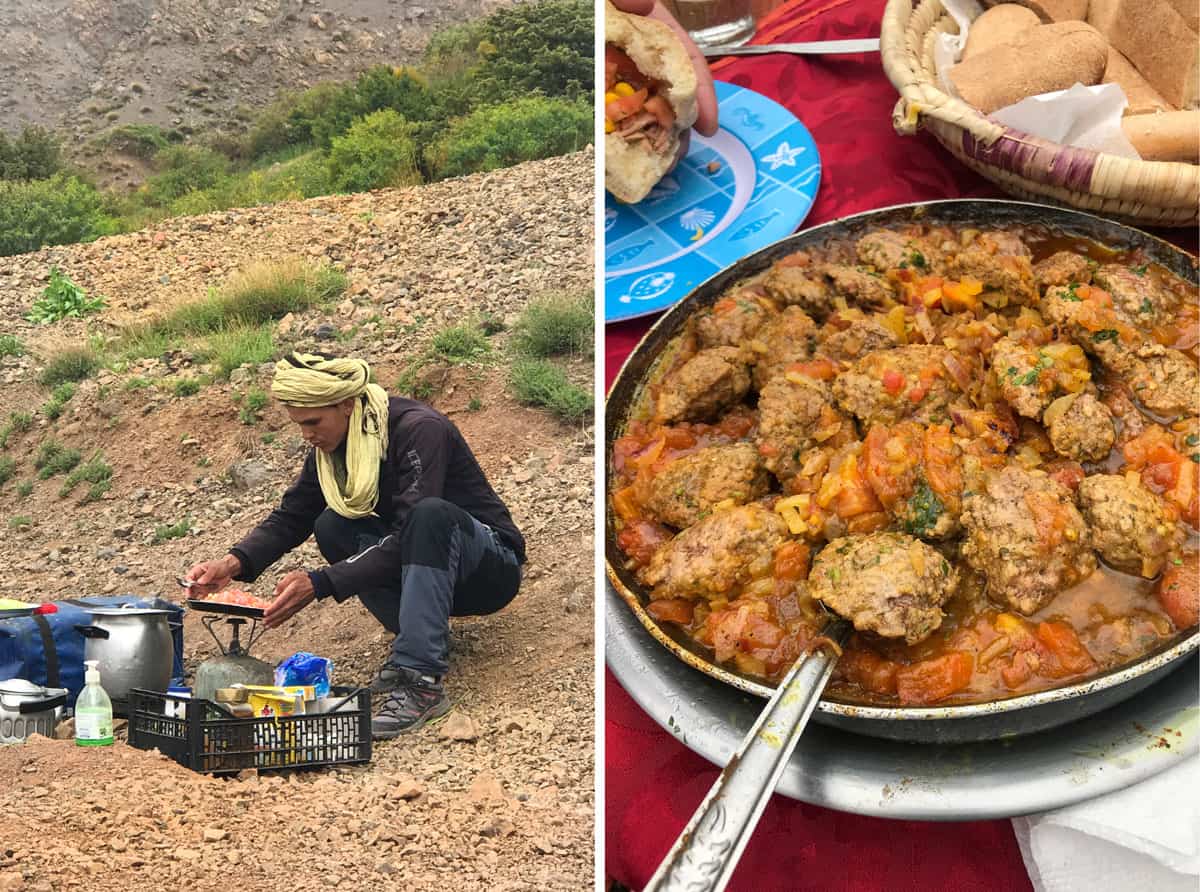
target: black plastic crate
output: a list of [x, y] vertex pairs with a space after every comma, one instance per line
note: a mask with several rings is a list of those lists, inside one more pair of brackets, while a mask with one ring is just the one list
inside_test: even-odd
[[[364, 688], [332, 688], [329, 696], [336, 708], [332, 712], [284, 717], [234, 718], [219, 703], [138, 689], [131, 690], [128, 743], [138, 749], [156, 749], [188, 768], [203, 773], [230, 773], [252, 768], [266, 770], [367, 763], [371, 758], [372, 750], [370, 693]], [[183, 718], [167, 714], [169, 704], [176, 713], [182, 708]]]

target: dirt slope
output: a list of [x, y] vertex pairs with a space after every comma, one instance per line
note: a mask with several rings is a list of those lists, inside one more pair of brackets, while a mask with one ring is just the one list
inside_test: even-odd
[[[217, 780], [190, 775], [169, 762], [119, 745], [108, 751], [78, 751], [67, 741], [0, 748], [0, 889], [126, 889], [133, 881], [160, 888], [275, 890], [332, 886], [353, 889], [578, 889], [590, 886], [592, 873], [592, 432], [515, 403], [505, 390], [505, 332], [493, 337], [494, 362], [449, 370], [433, 403], [459, 425], [530, 543], [525, 582], [517, 600], [498, 616], [454, 621], [448, 693], [478, 732], [475, 741], [447, 740], [436, 727], [378, 747], [370, 767], [277, 778]], [[511, 321], [530, 298], [551, 289], [590, 286], [592, 155], [588, 152], [434, 186], [328, 199], [170, 222], [162, 229], [0, 260], [0, 332], [18, 334], [32, 355], [0, 360], [0, 420], [15, 410], [35, 411], [48, 396], [35, 380], [49, 350], [86, 336], [83, 322], [37, 328], [19, 319], [38, 294], [50, 263], [59, 263], [90, 292], [104, 294], [110, 305], [96, 325], [126, 324], [198, 295], [250, 259], [324, 258], [347, 270], [351, 294], [338, 306], [289, 319], [279, 337], [365, 357], [386, 386], [435, 331], [481, 309]], [[180, 598], [172, 579], [195, 560], [219, 554], [269, 510], [300, 465], [304, 448], [275, 405], [253, 426], [241, 423], [233, 394], [269, 384], [269, 368], [246, 368], [190, 397], [174, 397], [168, 388], [125, 389], [134, 376], [162, 384], [204, 370], [191, 355], [179, 352], [85, 382], [57, 422], [41, 416], [2, 453], [19, 461], [16, 480], [33, 478], [31, 454], [50, 435], [85, 452], [100, 448], [114, 468], [113, 488], [99, 503], [83, 504], [83, 488], [61, 500], [60, 477], [39, 481], [23, 500], [11, 480], [0, 491], [0, 596], [40, 599], [115, 591]], [[270, 661], [304, 648], [334, 658], [337, 683], [364, 681], [387, 653], [388, 637], [356, 602], [311, 606], [283, 629], [265, 634], [255, 654]], [[184, 625], [189, 669], [216, 649], [191, 614]], [[267, 596], [278, 574], [319, 560], [311, 542], [271, 570], [253, 590]], [[192, 517], [193, 535], [152, 545], [155, 527]], [[575, 380], [591, 380], [591, 359], [571, 363]], [[10, 528], [14, 515], [30, 518], [29, 528]]]

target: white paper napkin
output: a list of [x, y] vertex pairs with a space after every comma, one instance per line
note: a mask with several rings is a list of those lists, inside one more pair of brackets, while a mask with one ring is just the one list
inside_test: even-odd
[[1200, 886], [1200, 755], [1129, 788], [1073, 806], [1035, 816], [1013, 819], [1013, 827], [1035, 892], [1195, 892]]

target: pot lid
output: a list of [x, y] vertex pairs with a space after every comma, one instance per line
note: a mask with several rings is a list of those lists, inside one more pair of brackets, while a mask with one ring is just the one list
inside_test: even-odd
[[63, 689], [48, 688], [24, 679], [14, 678], [0, 681], [0, 694], [41, 697], [46, 696], [54, 696], [65, 691]]

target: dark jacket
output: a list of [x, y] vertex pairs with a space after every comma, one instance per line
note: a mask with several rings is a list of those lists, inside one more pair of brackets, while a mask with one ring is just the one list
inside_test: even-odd
[[[392, 530], [400, 532], [409, 510], [423, 498], [436, 497], [451, 502], [494, 530], [521, 562], [525, 562], [525, 544], [507, 509], [491, 486], [460, 431], [448, 418], [423, 403], [393, 396], [389, 400], [389, 440], [386, 460], [381, 463], [377, 514]], [[318, 479], [314, 449], [309, 452], [299, 476], [284, 495], [278, 508], [229, 551], [240, 559], [243, 569], [236, 579], [251, 583], [284, 554], [300, 545], [312, 534], [316, 519], [327, 507]], [[321, 571], [323, 594], [332, 593], [338, 600], [398, 578], [400, 565], [399, 536], [391, 536], [359, 560], [334, 564]]]

